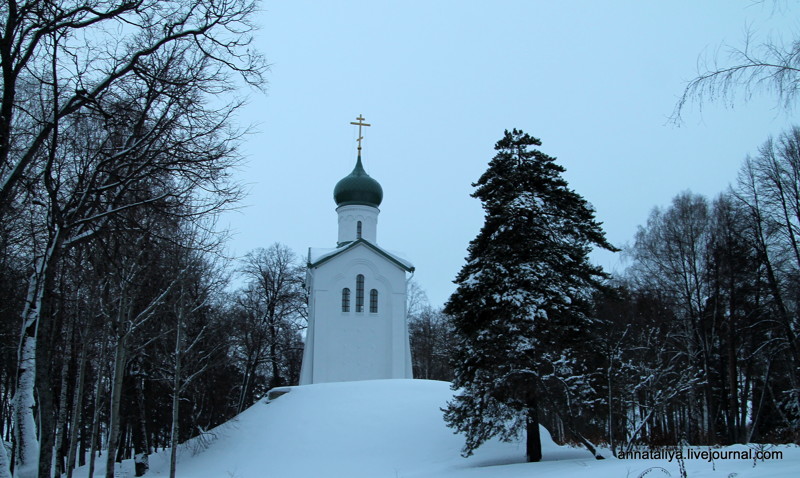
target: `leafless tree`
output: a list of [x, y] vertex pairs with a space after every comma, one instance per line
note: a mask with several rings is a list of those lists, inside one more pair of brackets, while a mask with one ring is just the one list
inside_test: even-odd
[[671, 120], [678, 124], [686, 105], [694, 102], [702, 105], [703, 101], [720, 101], [732, 105], [739, 99], [747, 101], [755, 94], [765, 92], [776, 96], [779, 105], [785, 109], [791, 109], [800, 91], [800, 39], [796, 38], [783, 42], [777, 39], [768, 39], [762, 42], [757, 41], [753, 32], [748, 30], [741, 47], [726, 45], [722, 45], [710, 59], [701, 62], [697, 76], [687, 83], [672, 113]]
[[453, 376], [451, 361], [455, 338], [451, 319], [440, 310], [426, 304], [416, 308], [416, 312], [409, 315], [409, 334], [414, 378], [422, 379], [451, 381]]
[[265, 249], [261, 248], [253, 251], [245, 257], [242, 272], [250, 285], [238, 305], [248, 308], [243, 312], [257, 321], [253, 326], [261, 328], [263, 336], [258, 342], [266, 350], [253, 352], [264, 357], [270, 364], [269, 388], [288, 384], [284, 371], [290, 358], [299, 356], [293, 349], [297, 345], [296, 336], [306, 325], [306, 294], [303, 284], [305, 271], [297, 262], [295, 254], [285, 245], [276, 243]]
[[[11, 0], [0, 5], [3, 26], [0, 36], [0, 58], [4, 85], [0, 102], [0, 218], [27, 207], [38, 234], [33, 244], [31, 271], [22, 317], [23, 329], [18, 362], [18, 382], [13, 406], [16, 474], [21, 477], [49, 476], [53, 441], [51, 365], [53, 344], [59, 335], [53, 323], [51, 305], [55, 273], [66, 251], [103, 233], [140, 227], [126, 211], [158, 207], [171, 214], [194, 215], [216, 209], [237, 198], [237, 189], [229, 187], [227, 169], [235, 159], [236, 140], [241, 133], [231, 127], [230, 117], [242, 102], [235, 100], [227, 106], [207, 107], [209, 97], [233, 91], [235, 83], [230, 73], [240, 73], [249, 84], [261, 85], [264, 63], [248, 49], [252, 27], [249, 17], [256, 8], [251, 0], [67, 0], [52, 2]], [[33, 417], [35, 403], [39, 414], [38, 436]]]
[[[678, 195], [667, 210], [654, 209], [648, 219], [647, 227], [638, 230], [636, 237], [633, 269], [639, 280], [648, 282], [650, 290], [662, 290], [673, 302], [682, 333], [684, 348], [683, 352], [687, 365], [698, 370], [704, 379], [700, 398], [690, 401], [701, 406], [692, 406], [690, 410], [701, 431], [702, 440], [706, 440], [713, 435], [715, 408], [711, 382], [709, 377], [712, 372], [711, 347], [716, 335], [714, 330], [708, 330], [706, 318], [706, 299], [710, 293], [707, 278], [707, 255], [710, 224], [708, 203], [704, 197], [686, 192]], [[693, 395], [696, 390], [692, 389], [688, 392]]]
[[[146, 72], [151, 56], [167, 51], [182, 52], [207, 60], [209, 69], [202, 74], [219, 79], [229, 71], [239, 72], [249, 84], [262, 85], [265, 66], [262, 58], [249, 47], [254, 26], [250, 21], [257, 4], [252, 0], [71, 0], [51, 2], [39, 0], [10, 0], [0, 5], [0, 60], [3, 82], [2, 96], [0, 100], [0, 215], [4, 215], [23, 183], [35, 180], [48, 166], [41, 158], [46, 142], [58, 129], [61, 120], [93, 106], [128, 77]], [[211, 92], [230, 89], [230, 85], [223, 81], [204, 85], [204, 91]], [[32, 109], [38, 98], [47, 98], [47, 101]]]
[[747, 212], [750, 236], [760, 262], [764, 268], [766, 281], [770, 291], [775, 312], [773, 322], [777, 326], [775, 331], [781, 342], [773, 347], [785, 351], [792, 365], [789, 375], [795, 408], [800, 401], [800, 343], [796, 331], [800, 322], [797, 302], [800, 298], [797, 293], [800, 274], [800, 167], [800, 129], [794, 128], [779, 137], [778, 141], [770, 139], [761, 146], [758, 156], [747, 159], [740, 173], [737, 186], [734, 191], [737, 199]]
[[[207, 282], [196, 276], [194, 281], [182, 281], [173, 308], [176, 320], [175, 329], [175, 345], [171, 370], [167, 371], [172, 374], [172, 423], [170, 435], [170, 478], [175, 478], [177, 463], [177, 453], [180, 437], [180, 406], [181, 396], [190, 384], [208, 368], [211, 358], [221, 344], [219, 340], [209, 339], [206, 325], [197, 326], [195, 317], [202, 308], [206, 307], [213, 291], [220, 283], [215, 281]], [[142, 473], [136, 476], [142, 476], [148, 469], [143, 466]], [[202, 266], [199, 261], [195, 266]]]
[[[800, 266], [797, 250], [799, 225], [796, 205], [800, 199], [800, 175], [797, 132], [793, 131], [763, 145], [758, 156], [746, 160], [736, 186], [709, 204], [703, 197], [687, 193], [679, 194], [668, 208], [654, 210], [645, 226], [637, 233], [629, 276], [627, 304], [604, 314], [614, 326], [607, 340], [608, 382], [609, 406], [608, 430], [628, 443], [686, 440], [695, 443], [735, 443], [769, 435], [775, 440], [796, 440], [798, 416], [797, 336]], [[635, 324], [620, 332], [623, 324]]]

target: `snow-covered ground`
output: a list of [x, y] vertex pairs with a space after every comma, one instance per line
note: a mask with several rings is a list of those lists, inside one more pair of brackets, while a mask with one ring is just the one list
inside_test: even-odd
[[[583, 449], [559, 446], [543, 435], [543, 462], [525, 464], [524, 443], [504, 443], [493, 441], [484, 445], [469, 459], [459, 455], [464, 440], [445, 426], [440, 409], [452, 395], [448, 383], [422, 380], [377, 380], [292, 387], [290, 392], [269, 402], [262, 400], [230, 422], [214, 430], [212, 440], [201, 446], [195, 439], [183, 445], [176, 474], [182, 478], [449, 478], [454, 477], [499, 478], [546, 477], [637, 478], [648, 469], [647, 478], [680, 477], [678, 462], [665, 460], [595, 460]], [[783, 459], [766, 461], [717, 460], [713, 463], [700, 459], [685, 460], [689, 477], [800, 477], [800, 448], [793, 446], [772, 447], [783, 452]], [[151, 457], [151, 476], [169, 476], [168, 452], [160, 452]], [[133, 462], [124, 462], [117, 476], [133, 477]], [[76, 470], [75, 477], [85, 476], [85, 470]], [[99, 468], [94, 476], [103, 476], [104, 469]], [[742, 445], [728, 449], [746, 450]]]

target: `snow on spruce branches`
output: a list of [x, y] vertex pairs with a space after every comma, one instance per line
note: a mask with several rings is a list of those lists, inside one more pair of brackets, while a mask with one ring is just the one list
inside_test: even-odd
[[537, 415], [545, 404], [549, 411], [567, 398], [584, 395], [590, 383], [580, 378], [587, 367], [581, 362], [579, 350], [587, 341], [585, 336], [592, 321], [588, 314], [591, 296], [608, 276], [600, 268], [589, 263], [588, 254], [594, 246], [616, 251], [606, 239], [590, 205], [579, 195], [570, 189], [561, 175], [565, 170], [553, 158], [532, 147], [542, 145], [538, 139], [516, 129], [505, 134], [495, 147], [497, 151], [487, 170], [474, 185], [473, 196], [481, 200], [486, 214], [484, 227], [469, 246], [467, 262], [455, 279], [458, 287], [445, 306], [445, 311], [453, 316], [458, 340], [455, 356], [454, 389], [461, 391], [444, 411], [447, 424], [466, 434], [465, 456], [490, 438], [511, 439], [526, 430], [528, 461], [539, 461], [541, 453]]

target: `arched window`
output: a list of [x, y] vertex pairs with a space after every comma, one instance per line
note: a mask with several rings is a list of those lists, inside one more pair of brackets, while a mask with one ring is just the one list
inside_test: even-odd
[[350, 289], [348, 288], [343, 288], [342, 291], [342, 312], [349, 312], [350, 310]]
[[363, 222], [359, 221], [357, 223], [357, 239], [361, 239], [362, 235], [362, 223]]
[[370, 294], [370, 313], [377, 313], [378, 311], [378, 291], [375, 289], [371, 289]]
[[358, 274], [356, 280], [356, 312], [364, 312], [364, 275]]

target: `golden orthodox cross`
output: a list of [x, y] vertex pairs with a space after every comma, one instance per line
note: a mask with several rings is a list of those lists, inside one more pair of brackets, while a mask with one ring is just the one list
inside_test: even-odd
[[359, 126], [359, 132], [357, 142], [358, 140], [358, 150], [360, 156], [361, 148], [362, 150], [361, 143], [362, 139], [363, 141], [362, 130], [362, 126], [371, 126], [371, 125], [363, 122], [364, 119], [363, 115], [359, 115], [356, 119], [359, 121], [357, 122], [351, 122], [350, 124]]

